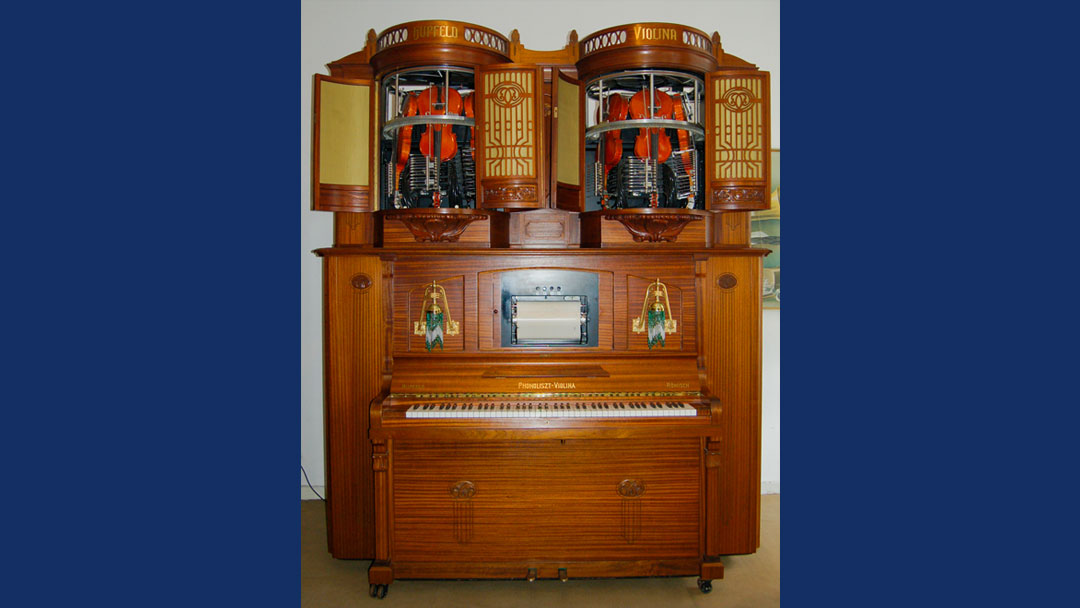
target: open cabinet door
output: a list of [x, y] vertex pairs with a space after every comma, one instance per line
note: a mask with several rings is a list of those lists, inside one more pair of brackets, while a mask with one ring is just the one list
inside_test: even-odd
[[494, 64], [477, 68], [476, 85], [478, 103], [475, 108], [478, 134], [476, 160], [479, 183], [478, 206], [482, 208], [528, 209], [544, 207], [547, 193], [545, 152], [544, 148], [543, 83], [542, 69], [534, 65], [508, 64]]
[[353, 80], [316, 75], [314, 84], [312, 162], [312, 197], [314, 210], [351, 212], [376, 210], [374, 156], [376, 96], [374, 82], [370, 80]]
[[585, 177], [584, 114], [584, 93], [579, 81], [557, 70], [552, 82], [554, 89], [552, 96], [554, 108], [552, 119], [553, 138], [552, 165], [554, 174], [555, 207], [569, 211], [580, 212], [585, 210], [585, 200], [584, 181]]
[[724, 211], [742, 211], [768, 209], [770, 204], [769, 193], [769, 157], [770, 143], [769, 120], [769, 76], [767, 72], [744, 70], [724, 70], [707, 74], [706, 97], [707, 126], [705, 143], [707, 190], [708, 209]]

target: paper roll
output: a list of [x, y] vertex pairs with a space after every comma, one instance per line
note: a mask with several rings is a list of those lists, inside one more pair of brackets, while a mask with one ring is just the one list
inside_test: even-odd
[[559, 341], [579, 341], [581, 334], [581, 305], [579, 301], [550, 300], [552, 301], [517, 301], [515, 316], [518, 340]]

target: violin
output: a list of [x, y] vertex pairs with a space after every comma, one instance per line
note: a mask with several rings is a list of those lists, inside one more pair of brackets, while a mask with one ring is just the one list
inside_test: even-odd
[[[646, 112], [645, 103], [646, 91], [642, 90], [633, 96], [629, 103], [629, 112], [631, 119], [660, 118], [670, 118], [673, 110], [673, 103], [672, 98], [661, 90], [655, 90], [651, 112]], [[643, 159], [650, 159], [654, 148], [652, 142], [658, 140], [656, 144], [657, 158], [657, 163], [663, 163], [669, 158], [672, 150], [669, 138], [658, 136], [662, 129], [652, 128], [639, 129], [639, 133], [635, 141], [634, 154]]]
[[[411, 146], [413, 125], [408, 125], [399, 129], [398, 134], [396, 163], [394, 181], [394, 190], [397, 191], [401, 173], [407, 164]], [[418, 105], [416, 95], [410, 92], [402, 112], [403, 117], [415, 116], [418, 111]], [[396, 192], [396, 196], [400, 197], [400, 192]]]
[[[451, 126], [429, 124], [420, 141], [420, 150], [428, 158], [435, 158], [436, 173], [435, 186], [433, 194], [433, 206], [437, 208], [441, 206], [441, 191], [439, 186], [438, 171], [439, 163], [452, 159], [457, 153], [457, 140]], [[455, 89], [447, 89], [447, 100], [441, 100], [443, 88], [433, 85], [419, 94], [417, 101], [419, 115], [460, 115], [462, 111], [462, 97]], [[442, 106], [442, 112], [435, 111], [437, 104]]]
[[[622, 157], [622, 144], [621, 133], [618, 129], [603, 133], [603, 188], [601, 200], [601, 204], [604, 209], [608, 209], [607, 175], [610, 169], [616, 166]], [[629, 106], [624, 98], [618, 94], [608, 95], [608, 103], [607, 122], [626, 120]], [[601, 107], [597, 111], [599, 122]]]
[[[672, 151], [670, 140], [664, 129], [652, 128], [641, 128], [635, 141], [634, 154], [640, 158], [647, 160], [652, 159], [654, 154], [658, 164], [666, 161], [670, 156]], [[629, 112], [632, 119], [657, 118], [669, 118], [673, 110], [673, 103], [671, 97], [662, 91], [655, 89], [651, 105], [647, 113], [645, 105], [646, 92], [644, 88], [632, 97], [629, 104]], [[654, 187], [650, 199], [650, 207], [658, 207], [658, 193]]]
[[[682, 154], [682, 163], [688, 175], [691, 175], [694, 169], [692, 156], [687, 152], [691, 149], [689, 131], [678, 129], [676, 131], [678, 140], [679, 150], [687, 153]], [[679, 94], [674, 95], [674, 110], [673, 115], [675, 120], [686, 121], [686, 116], [683, 104], [683, 100]], [[693, 208], [695, 199], [695, 193], [692, 187], [689, 196], [688, 208]]]

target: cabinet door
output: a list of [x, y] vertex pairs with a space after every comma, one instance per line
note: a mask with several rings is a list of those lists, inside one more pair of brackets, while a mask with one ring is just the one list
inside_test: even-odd
[[708, 208], [714, 210], [739, 211], [769, 209], [769, 80], [767, 72], [743, 70], [723, 70], [708, 74], [706, 87], [707, 125], [705, 146]]
[[579, 81], [566, 75], [560, 71], [556, 71], [556, 75], [553, 79], [553, 130], [552, 171], [555, 175], [554, 183], [555, 195], [554, 207], [579, 212], [585, 210], [584, 180], [585, 176], [584, 117], [584, 93]]
[[478, 68], [476, 86], [479, 103], [476, 108], [478, 139], [476, 162], [480, 185], [479, 207], [491, 209], [497, 208], [516, 209], [543, 207], [546, 196], [546, 167], [543, 140], [543, 77], [541, 68], [531, 65], [507, 64], [495, 64]]
[[314, 83], [312, 165], [312, 197], [314, 209], [324, 211], [371, 211], [375, 209], [375, 175], [374, 156], [376, 96], [374, 82], [370, 80], [353, 80], [316, 75]]

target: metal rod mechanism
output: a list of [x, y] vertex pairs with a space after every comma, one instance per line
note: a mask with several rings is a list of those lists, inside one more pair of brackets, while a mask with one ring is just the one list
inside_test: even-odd
[[705, 133], [703, 127], [697, 124], [678, 120], [654, 118], [655, 119], [630, 119], [605, 123], [586, 129], [586, 139], [593, 139], [605, 132], [630, 128], [641, 128], [652, 127], [685, 130], [704, 138]]

